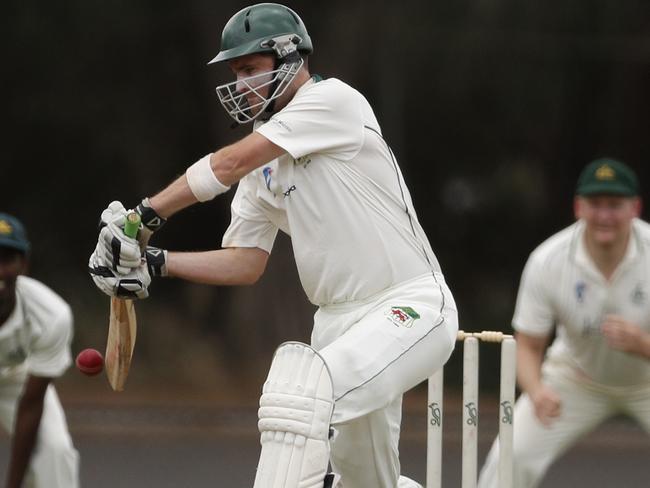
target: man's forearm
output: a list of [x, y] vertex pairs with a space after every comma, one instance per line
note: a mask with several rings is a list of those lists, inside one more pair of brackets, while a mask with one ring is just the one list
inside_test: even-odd
[[650, 360], [650, 333], [646, 332], [642, 337], [642, 339], [640, 345], [639, 355], [645, 358], [646, 359]]
[[166, 219], [181, 210], [198, 202], [190, 189], [185, 174], [183, 174], [162, 191], [149, 199], [151, 206], [156, 212], [160, 216]]
[[263, 273], [268, 259], [268, 253], [258, 248], [229, 248], [214, 251], [181, 253], [177, 252], [169, 252], [166, 265], [168, 275], [174, 277], [197, 283], [216, 285], [247, 285], [255, 283]]
[[17, 412], [13, 440], [6, 488], [20, 488], [21, 486], [35, 446], [43, 409], [43, 402], [30, 402], [26, 405], [21, 401]]
[[517, 376], [519, 387], [530, 395], [542, 385], [542, 377], [541, 370], [544, 354], [546, 340], [535, 338], [522, 334], [517, 334]]
[[517, 360], [517, 377], [520, 388], [529, 394], [536, 390], [541, 384], [541, 360], [531, 354], [523, 353], [519, 353]]

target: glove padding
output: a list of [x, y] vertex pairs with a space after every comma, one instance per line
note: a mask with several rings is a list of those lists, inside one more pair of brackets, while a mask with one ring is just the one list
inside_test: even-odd
[[140, 215], [143, 229], [140, 229], [147, 234], [144, 242], [146, 243], [151, 234], [158, 230], [166, 223], [166, 219], [160, 216], [152, 207], [148, 198], [144, 198], [139, 205], [135, 208], [135, 212]]
[[98, 245], [95, 251], [99, 260], [109, 266], [112, 270], [124, 275], [130, 273], [133, 269], [137, 268], [142, 264], [141, 259], [142, 255], [139, 243], [136, 239], [129, 237], [124, 234], [124, 228], [126, 216], [128, 212], [120, 201], [113, 201], [102, 213], [100, 219], [100, 226], [101, 228], [98, 241]]
[[166, 264], [168, 251], [151, 246], [147, 246], [145, 250], [145, 258], [148, 270], [151, 277], [167, 276], [167, 271]]
[[102, 245], [98, 244], [97, 249], [90, 257], [88, 266], [88, 270], [96, 286], [107, 295], [121, 298], [134, 299], [143, 299], [149, 296], [148, 288], [151, 282], [151, 277], [148, 270], [147, 264], [143, 262], [138, 267], [131, 269], [127, 274], [122, 274], [115, 272], [101, 256], [99, 251]]

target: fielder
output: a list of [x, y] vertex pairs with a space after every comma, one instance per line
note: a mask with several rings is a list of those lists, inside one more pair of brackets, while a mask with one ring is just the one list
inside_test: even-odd
[[[359, 92], [338, 79], [323, 79], [309, 73], [308, 60], [313, 44], [298, 14], [283, 5], [264, 3], [245, 8], [232, 17], [223, 30], [221, 50], [211, 63], [227, 62], [236, 80], [216, 88], [227, 113], [238, 123], [254, 122], [252, 135], [199, 160], [167, 188], [135, 208], [142, 216], [145, 234], [155, 231], [174, 213], [197, 202], [209, 200], [239, 183], [232, 205], [232, 220], [223, 238], [222, 249], [208, 252], [178, 253], [147, 248], [143, 265], [137, 243], [123, 234], [124, 206], [115, 201], [102, 213], [103, 228], [88, 267], [98, 287], [108, 294], [146, 298], [151, 277], [167, 275], [202, 283], [221, 285], [253, 284], [263, 274], [278, 229], [290, 235], [301, 282], [310, 301], [318, 306], [310, 344], [286, 343], [277, 348], [260, 402], [259, 421], [262, 448], [254, 488], [339, 486], [346, 488], [388, 488], [421, 486], [400, 474], [398, 454], [402, 394], [442, 367], [452, 352], [458, 327], [456, 306], [427, 238], [420, 225], [399, 167], [367, 100]], [[327, 474], [328, 461], [337, 475]]]
[[[637, 178], [633, 171], [623, 163], [608, 158], [591, 162], [582, 172], [578, 182], [574, 207], [577, 222], [548, 239], [532, 253], [523, 272], [513, 322], [518, 344], [518, 380], [523, 393], [516, 403], [514, 421], [514, 487], [531, 488], [538, 486], [550, 464], [581, 437], [615, 414], [628, 414], [650, 433], [650, 225], [638, 219], [641, 207]], [[479, 488], [497, 488], [498, 441], [492, 446], [479, 480]], [[544, 357], [545, 349], [555, 325], [556, 337]]]
[[22, 225], [15, 217], [0, 212], [0, 424], [13, 437], [5, 487], [10, 488], [30, 487], [41, 488], [78, 488], [78, 472], [79, 456], [72, 443], [64, 414], [52, 381], [63, 374], [71, 363], [70, 344], [73, 332], [71, 311], [67, 303], [44, 284], [22, 275], [26, 270], [30, 245]]

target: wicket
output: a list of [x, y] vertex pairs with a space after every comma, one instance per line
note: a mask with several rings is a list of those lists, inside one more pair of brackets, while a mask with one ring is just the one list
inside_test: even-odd
[[[513, 336], [493, 331], [486, 331], [475, 333], [458, 331], [457, 341], [463, 342], [463, 409], [462, 440], [462, 488], [476, 488], [477, 484], [478, 416], [479, 341], [497, 343], [501, 344], [499, 427], [499, 488], [513, 488], [513, 409], [515, 398], [516, 356], [516, 342]], [[443, 376], [442, 368], [428, 379], [427, 457], [426, 488], [440, 488], [442, 481]]]

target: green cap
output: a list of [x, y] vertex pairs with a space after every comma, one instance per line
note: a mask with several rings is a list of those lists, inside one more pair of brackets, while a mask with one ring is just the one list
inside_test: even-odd
[[585, 167], [579, 177], [576, 190], [576, 194], [580, 196], [587, 196], [600, 194], [605, 195], [613, 195], [633, 197], [639, 195], [639, 185], [637, 177], [633, 170], [625, 164], [619, 161], [608, 158], [604, 158], [593, 161]]
[[17, 218], [5, 213], [0, 213], [0, 247], [8, 248], [17, 250], [23, 253], [27, 253], [30, 249], [30, 245], [23, 225]]

